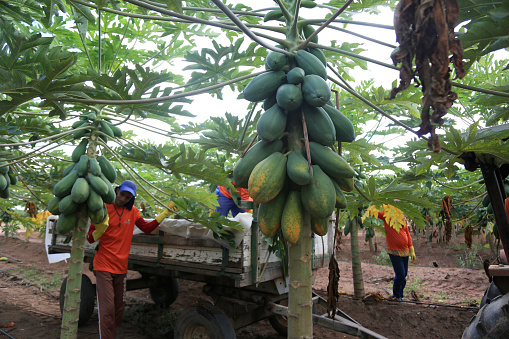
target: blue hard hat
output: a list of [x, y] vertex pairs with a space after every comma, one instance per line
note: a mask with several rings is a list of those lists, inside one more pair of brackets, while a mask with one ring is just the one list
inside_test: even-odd
[[125, 191], [129, 192], [134, 196], [136, 196], [136, 193], [137, 187], [135, 183], [129, 180], [127, 180], [123, 182], [122, 183], [119, 187], [120, 192], [121, 191]]

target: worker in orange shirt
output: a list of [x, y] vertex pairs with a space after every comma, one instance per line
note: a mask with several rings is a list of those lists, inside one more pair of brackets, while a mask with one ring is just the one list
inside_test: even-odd
[[[236, 202], [233, 198], [231, 194], [226, 187], [222, 186], [218, 186], [216, 189], [217, 201], [219, 205], [216, 207], [215, 211], [220, 213], [221, 216], [228, 216], [230, 210], [234, 218], [238, 213], [244, 213], [247, 211], [238, 206], [239, 201]], [[248, 189], [244, 188], [238, 188], [237, 191], [240, 196], [240, 200], [252, 200], [248, 193]]]
[[115, 189], [116, 197], [113, 204], [105, 204], [108, 212], [103, 221], [97, 224], [91, 223], [87, 236], [88, 243], [100, 242], [94, 256], [93, 267], [96, 280], [97, 302], [99, 321], [99, 338], [104, 339], [116, 339], [116, 332], [122, 321], [126, 299], [126, 277], [128, 269], [128, 259], [135, 225], [146, 234], [151, 233], [162, 221], [173, 213], [175, 206], [173, 202], [169, 202], [167, 208], [152, 221], [145, 221], [140, 215], [139, 211], [134, 204], [137, 188], [134, 182], [127, 180]]
[[414, 263], [416, 259], [415, 252], [409, 230], [408, 225], [405, 219], [405, 225], [397, 230], [390, 226], [389, 220], [386, 220], [384, 211], [378, 212], [378, 218], [383, 221], [386, 234], [387, 251], [388, 251], [391, 263], [393, 267], [395, 275], [393, 282], [393, 294], [391, 298], [393, 300], [402, 301], [403, 297], [403, 292], [406, 285], [406, 278], [408, 271], [408, 262], [410, 256], [410, 262]]

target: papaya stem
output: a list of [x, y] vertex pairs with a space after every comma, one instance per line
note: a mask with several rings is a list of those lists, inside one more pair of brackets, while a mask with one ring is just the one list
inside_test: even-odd
[[[284, 54], [290, 56], [293, 54], [283, 49], [272, 46], [270, 46], [260, 39], [247, 27], [245, 25], [228, 7], [219, 0], [211, 0], [218, 8], [222, 10], [224, 14], [228, 16], [232, 21], [238, 27], [248, 36], [253, 40], [262, 46], [267, 48]], [[134, 0], [129, 0], [127, 1], [131, 2]], [[284, 9], [283, 12], [284, 15]]]
[[248, 115], [246, 119], [245, 125], [239, 142], [238, 147], [240, 148], [242, 144], [248, 128], [250, 121], [258, 103], [256, 102], [253, 106]]
[[307, 44], [321, 31], [325, 28], [337, 17], [344, 12], [344, 10], [354, 1], [352, 0], [348, 0], [338, 11], [325, 22], [317, 29], [301, 44], [295, 49], [297, 50], [306, 48]]
[[313, 176], [313, 172], [311, 164], [311, 158], [309, 145], [309, 141], [307, 127], [306, 123], [303, 109], [301, 109], [302, 121], [304, 140], [306, 152], [308, 164], [308, 168], [310, 175], [311, 179]]
[[241, 158], [243, 158], [246, 153], [250, 148], [253, 143], [256, 139], [258, 135], [256, 132], [255, 134], [251, 141], [241, 155], [240, 159]]
[[[254, 77], [263, 73], [268, 72], [265, 70], [251, 74], [250, 74], [226, 81], [219, 84], [214, 85], [202, 88], [197, 90], [179, 93], [174, 95], [169, 96], [165, 96], [157, 98], [138, 99], [126, 100], [102, 100], [90, 99], [68, 98], [59, 98], [58, 101], [65, 102], [77, 102], [87, 104], [121, 105], [127, 105], [155, 103], [174, 100], [179, 98], [191, 96], [200, 94], [235, 83], [240, 81]], [[43, 139], [40, 139], [34, 142], [40, 142]]]

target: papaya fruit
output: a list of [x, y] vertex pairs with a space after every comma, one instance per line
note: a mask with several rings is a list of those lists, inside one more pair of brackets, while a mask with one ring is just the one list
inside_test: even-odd
[[88, 140], [87, 138], [83, 138], [80, 142], [75, 148], [72, 153], [71, 158], [74, 163], [77, 163], [80, 159], [80, 157], [86, 153], [86, 149], [88, 144]]
[[277, 96], [273, 95], [265, 99], [262, 105], [262, 108], [266, 111], [272, 107], [277, 103], [276, 97]]
[[326, 68], [327, 65], [327, 60], [322, 50], [318, 48], [309, 48], [306, 50], [318, 58]]
[[346, 197], [343, 192], [343, 190], [342, 190], [337, 182], [333, 180], [331, 180], [334, 186], [335, 190], [335, 194], [336, 198], [335, 207], [341, 209], [343, 209], [347, 207], [347, 202]]
[[334, 126], [336, 134], [336, 141], [341, 142], [351, 142], [355, 140], [355, 134], [354, 127], [350, 120], [342, 113], [337, 109], [329, 105], [321, 106], [330, 118]]
[[58, 208], [61, 214], [72, 214], [76, 212], [78, 208], [78, 204], [74, 202], [71, 195], [68, 195], [61, 199], [61, 200]]
[[309, 105], [317, 107], [323, 107], [330, 100], [331, 96], [331, 91], [328, 85], [325, 80], [320, 77], [316, 75], [306, 75], [303, 80], [302, 85], [302, 93], [304, 101], [308, 103]]
[[0, 198], [4, 199], [8, 199], [10, 195], [10, 191], [8, 186], [6, 189], [2, 190], [0, 190]]
[[109, 204], [113, 204], [116, 198], [116, 193], [114, 188], [112, 187], [114, 186], [109, 185], [109, 187], [108, 192], [106, 196], [102, 197], [104, 202], [105, 203]]
[[287, 116], [283, 109], [277, 104], [276, 104], [263, 113], [258, 120], [257, 125], [257, 132], [261, 139], [266, 142], [270, 142], [274, 140], [279, 139], [283, 134], [286, 126]]
[[85, 154], [81, 156], [76, 166], [76, 168], [79, 177], [83, 177], [88, 171], [89, 162], [89, 158], [88, 155]]
[[89, 159], [89, 168], [91, 173], [96, 176], [100, 176], [102, 173], [102, 171], [98, 161], [97, 160], [97, 159], [92, 157], [92, 158]]
[[346, 237], [349, 233], [351, 229], [351, 220], [348, 218], [347, 218], [345, 223], [344, 230], [344, 234]]
[[88, 183], [86, 179], [84, 178], [78, 178], [73, 185], [71, 192], [71, 196], [73, 201], [77, 204], [80, 204], [84, 202], [88, 199], [90, 192], [90, 188]]
[[102, 120], [100, 121], [101, 131], [104, 133], [109, 137], [113, 138], [115, 136], [110, 126], [106, 121]]
[[289, 111], [294, 110], [300, 107], [302, 103], [303, 97], [302, 93], [300, 88], [295, 85], [291, 84], [282, 84], [278, 89], [276, 93], [276, 99], [279, 106]]
[[101, 196], [103, 197], [107, 195], [109, 188], [107, 184], [101, 178], [89, 173], [87, 176], [87, 180], [91, 188], [97, 193]]
[[280, 8], [276, 10], [274, 10], [267, 12], [264, 16], [263, 21], [265, 22], [273, 20], [279, 20], [283, 18], [283, 14]]
[[325, 110], [320, 107], [315, 107], [308, 104], [304, 103], [303, 108], [309, 140], [317, 142], [325, 146], [331, 146], [335, 144], [336, 140], [336, 130], [333, 123], [330, 118], [325, 111]]
[[78, 164], [74, 163], [72, 163], [64, 169], [62, 175], [64, 177], [68, 175], [76, 166]]
[[259, 141], [251, 148], [247, 151], [243, 158], [239, 159], [233, 170], [234, 183], [236, 187], [244, 188], [248, 188], [248, 181], [251, 173], [253, 169], [259, 162], [263, 160], [271, 154], [275, 152], [281, 152], [283, 148], [283, 142], [279, 139], [269, 142]]
[[0, 190], [4, 190], [4, 189], [8, 188], [8, 187], [10, 184], [10, 182], [8, 182], [3, 174], [0, 174]]
[[323, 218], [319, 218], [312, 216], [311, 217], [311, 228], [312, 232], [319, 236], [324, 236], [327, 234], [328, 230], [330, 217]]
[[301, 1], [301, 7], [308, 8], [313, 8], [317, 6], [316, 2], [309, 0], [305, 0]]
[[88, 215], [92, 223], [97, 224], [103, 221], [105, 216], [106, 216], [107, 210], [105, 206], [103, 204], [103, 208], [102, 208], [97, 211], [88, 211]]
[[243, 94], [244, 99], [253, 102], [257, 102], [265, 99], [270, 96], [275, 94], [280, 85], [284, 83], [286, 79], [286, 73], [283, 71], [270, 71], [260, 74], [252, 79], [244, 89]]
[[311, 181], [311, 176], [308, 165], [308, 162], [300, 152], [293, 151], [288, 154], [287, 169], [287, 174], [291, 181], [299, 185], [308, 185]]
[[355, 173], [352, 167], [348, 164], [344, 158], [335, 152], [331, 149], [320, 144], [315, 142], [309, 142], [309, 145], [312, 162], [317, 165], [328, 175], [333, 178], [354, 178]]
[[258, 210], [258, 224], [262, 233], [267, 237], [273, 237], [281, 226], [281, 220], [286, 200], [287, 194], [286, 190], [282, 189], [275, 198], [265, 203], [260, 204]]
[[323, 79], [327, 79], [326, 69], [323, 63], [316, 56], [309, 52], [305, 50], [300, 50], [296, 52], [295, 57], [298, 66], [304, 70], [306, 75], [317, 75]]
[[114, 137], [115, 137], [119, 138], [123, 136], [123, 131], [117, 126], [113, 125], [109, 125], [109, 126], [113, 133]]
[[298, 85], [298, 84], [302, 83], [303, 80], [305, 76], [305, 72], [302, 68], [298, 67], [293, 67], [287, 74], [287, 82], [290, 84]]
[[10, 185], [16, 185], [16, 184], [18, 181], [18, 177], [10, 167], [8, 173], [9, 177]]
[[354, 181], [353, 177], [351, 178], [330, 178], [334, 181], [333, 182], [337, 183], [341, 190], [345, 192], [349, 192], [353, 191], [354, 187]]
[[102, 197], [96, 192], [92, 189], [90, 189], [89, 194], [87, 201], [87, 206], [89, 211], [96, 212], [100, 209], [102, 209], [104, 204]]
[[275, 71], [281, 70], [287, 64], [288, 60], [287, 56], [285, 54], [275, 51], [270, 51], [265, 60], [265, 66], [266, 70]]
[[298, 191], [290, 191], [287, 196], [281, 220], [281, 227], [284, 238], [291, 244], [297, 244], [301, 236], [304, 218], [304, 211], [302, 207], [301, 198], [301, 193]]
[[274, 152], [255, 166], [249, 178], [248, 187], [249, 196], [256, 202], [260, 203], [264, 203], [276, 197], [283, 187], [285, 183], [287, 157], [283, 154], [279, 152]]
[[76, 170], [72, 170], [69, 174], [62, 179], [54, 186], [53, 190], [53, 194], [58, 197], [62, 198], [70, 194], [75, 181], [78, 179], [78, 174]]
[[72, 231], [76, 226], [78, 221], [77, 217], [75, 213], [71, 213], [73, 214], [61, 214], [58, 219], [56, 224], [56, 228], [57, 232], [61, 235], [65, 235]]
[[0, 161], [0, 174], [7, 174], [9, 170], [9, 166], [8, 166], [6, 161]]
[[304, 208], [309, 214], [318, 218], [324, 218], [329, 217], [333, 213], [336, 201], [336, 194], [333, 183], [327, 174], [326, 175], [318, 165], [312, 165], [313, 175], [310, 184], [301, 186], [301, 194], [302, 204]]
[[112, 164], [107, 160], [107, 158], [102, 155], [101, 155], [97, 157], [97, 162], [98, 160], [101, 170], [102, 174], [104, 174], [107, 179], [113, 184], [115, 182], [117, 175], [116, 171]]
[[58, 215], [61, 214], [59, 208], [59, 204], [61, 200], [61, 198], [54, 196], [48, 203], [47, 209], [50, 213], [54, 215]]
[[[310, 25], [304, 25], [302, 28], [303, 34], [306, 39], [308, 39], [315, 31], [315, 29]], [[318, 43], [318, 35], [316, 35], [309, 41], [316, 43]], [[305, 7], [303, 6], [302, 5], [302, 1], [301, 3], [301, 7]], [[310, 1], [313, 3], [315, 2]]]

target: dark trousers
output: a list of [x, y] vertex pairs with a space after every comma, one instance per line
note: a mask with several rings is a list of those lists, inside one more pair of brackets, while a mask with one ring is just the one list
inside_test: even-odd
[[97, 303], [99, 322], [99, 327], [100, 339], [116, 339], [116, 332], [122, 321], [126, 299], [126, 274], [113, 274], [109, 272], [101, 271], [95, 271], [96, 281]]
[[389, 254], [390, 260], [392, 264], [394, 271], [395, 275], [393, 283], [393, 296], [397, 298], [403, 298], [403, 292], [406, 285], [406, 278], [408, 271], [408, 261], [409, 257], [407, 256], [403, 257]]
[[221, 216], [228, 216], [230, 209], [232, 213], [233, 218], [234, 217], [239, 213], [244, 213], [247, 211], [243, 209], [238, 207], [233, 200], [225, 196], [220, 192], [218, 188], [216, 190], [217, 198], [218, 196], [217, 201], [219, 205], [219, 206], [216, 207], [215, 212], [219, 211]]

